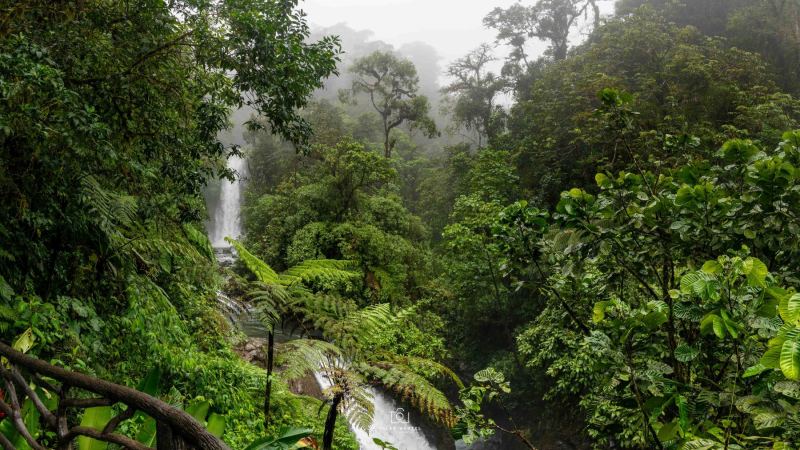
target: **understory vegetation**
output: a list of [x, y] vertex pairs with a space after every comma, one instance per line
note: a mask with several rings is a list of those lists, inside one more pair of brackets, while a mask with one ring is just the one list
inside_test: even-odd
[[[800, 441], [800, 9], [799, 0], [526, 0], [504, 9], [488, 6], [483, 24], [498, 38], [439, 68], [435, 49], [424, 42], [397, 48], [344, 25], [311, 30], [296, 0], [69, 2], [33, 1], [3, 3], [0, 22], [0, 341], [61, 367], [137, 388], [190, 412], [234, 449], [359, 448], [351, 428], [369, 429], [374, 420], [374, 391], [385, 392], [438, 428], [468, 444], [500, 434], [502, 448], [735, 449], [795, 449]], [[242, 235], [228, 237], [238, 261], [222, 268], [206, 234], [213, 215], [204, 200], [230, 179], [242, 183]], [[239, 299], [262, 325], [264, 362], [259, 368], [241, 358], [241, 347], [254, 341], [227, 319], [217, 299], [220, 290]], [[149, 421], [138, 414], [118, 431], [153, 447]], [[1, 414], [0, 432], [19, 448], [32, 448]], [[315, 396], [299, 394], [298, 383], [318, 378], [323, 389]], [[245, 130], [234, 145], [222, 136], [232, 128]], [[226, 162], [239, 156], [247, 162], [238, 174]], [[377, 446], [407, 450], [375, 434]], [[55, 438], [42, 430], [35, 437], [53, 447]], [[41, 421], [29, 405], [28, 425]], [[77, 443], [80, 449], [96, 448], [88, 438]]]

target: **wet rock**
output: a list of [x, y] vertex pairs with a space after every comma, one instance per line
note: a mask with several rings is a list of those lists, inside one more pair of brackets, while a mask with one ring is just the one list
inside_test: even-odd
[[241, 356], [243, 360], [260, 367], [265, 367], [266, 363], [265, 347], [266, 341], [265, 339], [257, 338], [249, 338], [235, 348], [235, 351]]

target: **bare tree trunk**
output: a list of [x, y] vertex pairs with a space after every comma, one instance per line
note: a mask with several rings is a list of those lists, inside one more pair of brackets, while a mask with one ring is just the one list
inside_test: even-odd
[[392, 151], [390, 141], [390, 131], [392, 130], [386, 129], [385, 130], [385, 139], [384, 144], [385, 152], [385, 156], [388, 160], [391, 156]]
[[332, 450], [332, 444], [338, 411], [338, 407], [342, 400], [342, 394], [338, 394], [333, 397], [332, 403], [327, 415], [325, 424], [323, 440], [323, 450]]
[[264, 429], [267, 430], [270, 422], [270, 405], [271, 397], [272, 379], [274, 360], [274, 330], [272, 330], [268, 333], [267, 354], [266, 368], [267, 372], [267, 378], [265, 390], [264, 407]]

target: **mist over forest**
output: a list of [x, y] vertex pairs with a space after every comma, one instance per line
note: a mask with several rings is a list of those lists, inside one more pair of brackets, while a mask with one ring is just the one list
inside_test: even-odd
[[264, 0], [155, 0], [99, 1], [8, 0], [0, 3], [0, 401], [0, 446], [5, 449], [392, 450], [745, 450], [800, 449], [800, 22], [800, 0], [533, 0], [455, 3]]

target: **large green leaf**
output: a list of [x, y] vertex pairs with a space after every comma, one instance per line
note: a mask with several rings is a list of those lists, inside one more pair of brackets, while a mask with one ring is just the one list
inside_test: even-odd
[[[157, 424], [155, 419], [138, 411], [134, 417], [143, 417], [143, 421], [136, 436], [137, 441], [149, 447], [154, 447], [157, 431]], [[156, 368], [150, 371], [137, 387], [137, 390], [153, 396], [158, 396], [161, 378], [161, 373], [160, 369]]]
[[772, 369], [776, 369], [780, 368], [780, 360], [782, 347], [782, 343], [781, 345], [770, 347], [765, 353], [760, 360], [760, 364], [768, 368]]
[[146, 416], [145, 420], [140, 427], [138, 432], [136, 436], [136, 440], [141, 443], [149, 447], [154, 447], [155, 441], [157, 434], [157, 425], [156, 421], [152, 417]]
[[748, 282], [751, 286], [758, 287], [766, 287], [766, 278], [769, 272], [767, 266], [763, 262], [756, 258], [750, 257], [745, 260], [744, 265], [744, 271], [747, 277]]
[[603, 321], [605, 316], [606, 307], [612, 302], [606, 301], [601, 301], [594, 304], [593, 310], [592, 319], [594, 323], [599, 323]]
[[760, 363], [746, 369], [742, 376], [743, 378], [747, 378], [755, 376], [760, 374], [769, 369], [769, 367], [767, 367], [761, 363]]
[[284, 428], [279, 431], [279, 437], [267, 437], [258, 439], [249, 445], [245, 450], [286, 450], [305, 447], [297, 447], [303, 439], [309, 436], [314, 431], [308, 428]]
[[[27, 399], [24, 403], [21, 412], [22, 420], [29, 432], [34, 438], [38, 437], [40, 430], [40, 414], [30, 399]], [[1, 430], [17, 450], [32, 450], [26, 439], [20, 434], [16, 430], [12, 425], [10, 420], [4, 420], [4, 425], [8, 425]]]
[[226, 426], [226, 417], [216, 413], [213, 413], [209, 416], [206, 428], [213, 435], [217, 437], [221, 438]]
[[[84, 413], [81, 422], [81, 426], [92, 428], [96, 430], [101, 431], [112, 418], [113, 412], [111, 407], [95, 407], [93, 408], [87, 408]], [[78, 450], [107, 450], [108, 444], [104, 442], [87, 437], [82, 436], [78, 438]]]
[[709, 274], [718, 274], [722, 272], [723, 268], [721, 264], [715, 260], [710, 260], [703, 264], [702, 271]]
[[792, 380], [800, 380], [800, 336], [791, 336], [782, 344], [780, 355], [780, 366], [781, 370], [786, 377]]
[[205, 400], [198, 399], [194, 401], [186, 408], [186, 412], [192, 416], [202, 424], [204, 424], [210, 408], [210, 402]]
[[790, 324], [796, 324], [800, 318], [800, 294], [793, 294], [793, 295], [784, 297], [784, 299], [779, 306], [779, 310], [784, 321]]
[[690, 272], [682, 277], [680, 283], [680, 288], [682, 293], [687, 294], [691, 294], [695, 292], [693, 287], [703, 276], [698, 272]]
[[699, 350], [685, 344], [679, 344], [675, 349], [675, 356], [678, 361], [683, 362], [689, 362], [697, 358], [699, 354]]

